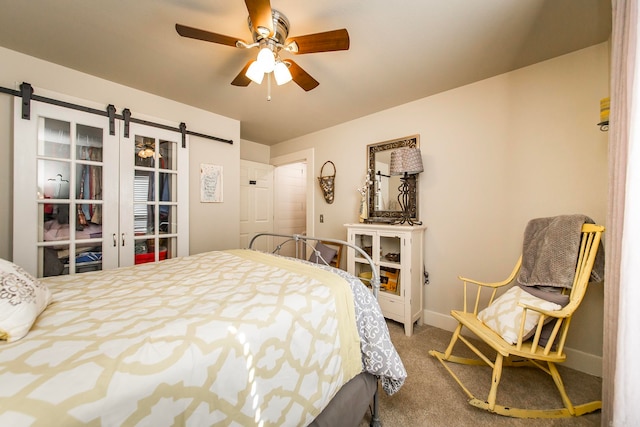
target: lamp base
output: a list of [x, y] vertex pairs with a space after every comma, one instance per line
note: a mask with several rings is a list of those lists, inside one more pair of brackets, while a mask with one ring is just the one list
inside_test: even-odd
[[400, 225], [406, 223], [406, 224], [411, 226], [416, 225], [422, 225], [422, 221], [415, 221], [410, 217], [403, 212], [403, 216], [399, 219], [393, 222], [392, 224], [395, 225]]
[[409, 196], [410, 186], [408, 182], [408, 175], [405, 171], [404, 176], [400, 177], [401, 184], [398, 188], [399, 192], [398, 197], [398, 202], [402, 210], [402, 214], [401, 218], [393, 222], [394, 225], [407, 223], [409, 225], [422, 225], [422, 222], [418, 221], [414, 221], [409, 210]]

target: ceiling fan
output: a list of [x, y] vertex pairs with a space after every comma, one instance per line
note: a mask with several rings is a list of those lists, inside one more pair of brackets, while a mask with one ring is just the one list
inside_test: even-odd
[[342, 29], [288, 38], [289, 28], [289, 22], [285, 15], [271, 7], [269, 0], [245, 0], [249, 16], [248, 25], [253, 37], [253, 43], [248, 43], [240, 39], [179, 24], [175, 25], [177, 33], [181, 36], [243, 49], [247, 49], [256, 47], [260, 49], [257, 59], [249, 61], [230, 84], [237, 86], [247, 86], [253, 81], [260, 84], [264, 76], [273, 72], [276, 83], [280, 85], [292, 80], [306, 91], [310, 91], [320, 84], [294, 61], [288, 58], [281, 58], [280, 53], [302, 54], [345, 50], [349, 49], [350, 42], [348, 33], [346, 29]]

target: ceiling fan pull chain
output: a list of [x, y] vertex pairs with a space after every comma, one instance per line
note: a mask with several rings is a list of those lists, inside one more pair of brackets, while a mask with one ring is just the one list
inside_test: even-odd
[[271, 73], [267, 73], [267, 101], [271, 101]]

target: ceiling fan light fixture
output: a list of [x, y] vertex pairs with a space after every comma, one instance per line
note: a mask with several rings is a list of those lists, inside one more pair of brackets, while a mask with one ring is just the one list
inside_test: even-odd
[[262, 67], [258, 61], [254, 61], [250, 65], [245, 74], [249, 79], [258, 84], [262, 84], [261, 83], [264, 77], [264, 71]]
[[292, 76], [287, 66], [284, 62], [278, 61], [275, 66], [274, 71], [274, 76], [277, 84], [280, 85], [286, 84], [292, 80]]
[[268, 47], [264, 47], [260, 49], [257, 58], [257, 62], [261, 65], [263, 73], [269, 73], [273, 71], [275, 66], [275, 56], [273, 51]]
[[242, 49], [259, 48], [257, 59], [248, 61], [232, 81], [231, 85], [246, 87], [252, 82], [259, 84], [263, 81], [266, 73], [270, 85], [272, 72], [278, 86], [292, 80], [304, 90], [308, 92], [318, 86], [319, 82], [292, 60], [287, 59], [284, 65], [278, 65], [279, 71], [275, 71], [277, 63], [284, 62], [278, 57], [281, 51], [297, 54], [340, 51], [349, 49], [350, 43], [348, 31], [344, 28], [335, 30], [297, 36], [289, 38], [290, 23], [284, 14], [272, 8], [269, 0], [244, 0], [248, 13], [247, 24], [254, 43], [248, 43], [238, 38], [175, 23], [175, 29], [180, 36]]

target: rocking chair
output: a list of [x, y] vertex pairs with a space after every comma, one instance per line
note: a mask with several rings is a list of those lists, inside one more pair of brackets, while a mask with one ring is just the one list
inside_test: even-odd
[[[505, 320], [505, 306], [500, 300], [504, 301], [507, 293], [495, 300], [497, 291], [515, 281], [523, 265], [523, 255], [519, 259], [509, 277], [502, 282], [486, 283], [462, 277], [458, 277], [463, 283], [463, 310], [451, 310], [451, 316], [459, 322], [445, 353], [432, 350], [428, 353], [438, 359], [463, 389], [473, 406], [501, 415], [522, 418], [557, 418], [582, 415], [601, 409], [601, 400], [574, 406], [568, 396], [555, 363], [565, 362], [564, 348], [572, 316], [582, 301], [591, 276], [604, 227], [592, 224], [583, 224], [581, 231], [579, 250], [572, 287], [563, 291], [566, 305], [562, 306], [541, 298], [534, 297], [520, 286], [509, 288], [509, 293], [520, 293], [521, 298], [511, 296], [511, 306], [516, 314], [511, 323], [511, 333], [495, 324], [495, 319]], [[496, 399], [503, 366], [534, 366], [551, 375], [562, 399], [565, 408], [553, 409], [520, 409], [497, 404]], [[472, 365], [489, 365], [493, 370], [490, 390], [486, 401], [477, 398], [465, 387], [446, 362], [451, 362]], [[493, 361], [460, 333], [464, 326], [497, 353]], [[458, 339], [466, 345], [480, 358], [464, 358], [451, 354]], [[488, 304], [485, 309], [481, 309], [482, 301], [486, 301], [488, 296]], [[603, 262], [598, 265], [603, 268]]]

